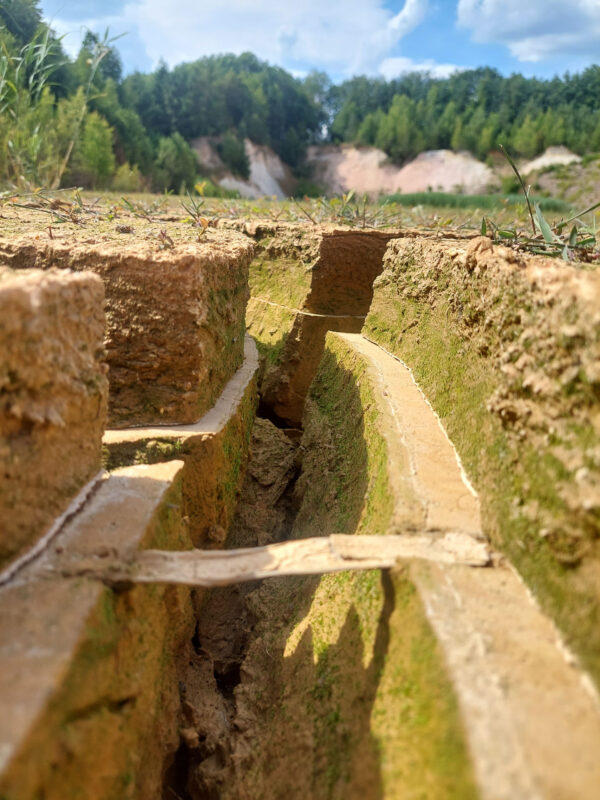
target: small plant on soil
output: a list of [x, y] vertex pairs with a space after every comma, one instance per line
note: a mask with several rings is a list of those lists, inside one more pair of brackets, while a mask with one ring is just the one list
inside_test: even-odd
[[83, 224], [86, 218], [96, 220], [105, 218], [106, 211], [95, 202], [84, 202], [79, 189], [60, 189], [54, 190], [41, 188], [19, 193], [6, 192], [0, 195], [0, 205], [8, 205], [13, 208], [19, 208], [28, 209], [47, 214], [52, 217], [52, 224], [58, 224], [68, 222], [79, 225]]
[[600, 262], [600, 250], [598, 246], [596, 217], [591, 225], [584, 222], [583, 217], [600, 207], [599, 202], [565, 219], [560, 220], [552, 225], [547, 221], [538, 203], [531, 204], [530, 187], [526, 187], [522, 177], [513, 159], [501, 144], [501, 150], [507, 159], [517, 178], [524, 194], [531, 224], [531, 234], [520, 230], [515, 226], [500, 226], [488, 217], [483, 216], [481, 226], [481, 234], [490, 236], [494, 241], [501, 241], [519, 250], [547, 256], [558, 257], [568, 261]]
[[181, 221], [191, 223], [200, 229], [198, 236], [200, 238], [209, 226], [209, 221], [205, 215], [203, 207], [205, 203], [204, 198], [194, 198], [188, 192], [187, 197], [187, 203], [181, 199], [180, 203], [181, 205], [187, 213], [188, 217]]
[[384, 224], [391, 224], [386, 214], [387, 208], [387, 201], [380, 205], [373, 205], [366, 194], [359, 198], [355, 194], [354, 190], [331, 198], [321, 197], [317, 199], [310, 212], [296, 200], [293, 201], [303, 214], [315, 225], [325, 221], [336, 222], [353, 227], [365, 228], [370, 227], [378, 227]]
[[159, 242], [159, 249], [163, 250], [172, 249], [175, 245], [174, 241], [169, 235], [166, 229], [161, 228], [159, 232], [157, 237]]
[[158, 197], [148, 204], [138, 201], [132, 200], [126, 197], [121, 197], [121, 201], [129, 213], [136, 217], [142, 218], [149, 222], [156, 221], [153, 218], [156, 214], [164, 212], [168, 201], [168, 195], [171, 193], [166, 193], [165, 195]]

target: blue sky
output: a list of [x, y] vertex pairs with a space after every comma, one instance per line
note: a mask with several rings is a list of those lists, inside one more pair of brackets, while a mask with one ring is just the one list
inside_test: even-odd
[[336, 82], [356, 74], [382, 75], [389, 78], [413, 69], [425, 69], [442, 76], [462, 67], [493, 66], [506, 75], [514, 72], [545, 77], [581, 70], [592, 63], [600, 63], [600, 0], [375, 0], [215, 0], [211, 3], [188, 0], [42, 0], [41, 6], [47, 19], [60, 34], [66, 34], [64, 44], [71, 53], [76, 53], [86, 28], [102, 32], [108, 26], [112, 34], [128, 33], [117, 43], [126, 71], [152, 69], [162, 57], [170, 66], [214, 53], [251, 51], [261, 58], [301, 75], [313, 69], [325, 70]]

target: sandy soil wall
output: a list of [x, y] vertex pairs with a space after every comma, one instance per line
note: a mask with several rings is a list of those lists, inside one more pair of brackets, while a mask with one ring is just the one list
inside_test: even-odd
[[98, 277], [88, 272], [75, 274], [53, 270], [46, 272], [35, 270], [16, 272], [0, 266], [0, 475], [0, 567], [21, 553], [46, 531], [82, 488], [100, 469], [101, 442], [106, 416], [107, 390], [104, 338], [105, 323], [103, 285]]
[[383, 255], [389, 240], [398, 234], [386, 232], [343, 229], [332, 226], [306, 226], [281, 223], [245, 224], [243, 230], [256, 239], [256, 255], [250, 266], [250, 298], [247, 314], [248, 331], [256, 338], [263, 361], [260, 391], [262, 400], [275, 416], [292, 426], [300, 426], [304, 403], [310, 384], [316, 372], [328, 330], [359, 331], [371, 302], [373, 281], [382, 269]]
[[5, 611], [0, 622], [0, 640], [12, 644], [0, 649], [0, 695], [3, 711], [0, 723], [0, 797], [11, 800], [40, 797], [54, 800], [76, 797], [89, 800], [157, 797], [166, 758], [178, 742], [175, 710], [180, 702], [175, 668], [178, 655], [194, 631], [189, 588], [156, 586], [114, 590], [77, 572], [77, 564], [138, 548], [183, 549], [191, 545], [181, 509], [181, 461], [167, 465], [141, 466], [121, 470], [104, 481], [85, 509], [68, 524], [39, 563], [26, 569], [19, 581], [0, 588], [0, 600]]
[[389, 245], [383, 274], [376, 280], [373, 303], [362, 332], [407, 363], [450, 435], [481, 498], [484, 527], [496, 547], [506, 552], [594, 677], [600, 680], [600, 629], [597, 623], [600, 597], [600, 459], [600, 272], [539, 257], [527, 257], [480, 237], [469, 244], [398, 240]]
[[[240, 797], [292, 798], [389, 798], [421, 796], [466, 800], [477, 796], [457, 707], [441, 654], [414, 589], [403, 573], [382, 575], [375, 571], [309, 578], [283, 578], [210, 592], [199, 620], [197, 648], [184, 679], [189, 707], [183, 714], [193, 727], [186, 738], [187, 780], [179, 783], [178, 791], [195, 799], [210, 796], [227, 800]], [[227, 546], [248, 547], [274, 540], [340, 532], [362, 534], [383, 533], [393, 521], [396, 496], [389, 483], [387, 442], [384, 437], [389, 420], [381, 417], [379, 400], [362, 359], [339, 341], [329, 340], [307, 404], [301, 448], [297, 451], [283, 433], [263, 419], [255, 426], [249, 471]]]
[[143, 423], [195, 422], [208, 410], [243, 360], [244, 319], [248, 293], [248, 266], [254, 248], [247, 238], [234, 233], [210, 232], [200, 243], [178, 242], [174, 231], [169, 228], [173, 245], [162, 249], [153, 242], [131, 238], [114, 232], [86, 239], [83, 231], [74, 231], [50, 240], [32, 232], [18, 237], [0, 239], [0, 261], [15, 268], [54, 267], [95, 271], [104, 280], [107, 305], [107, 359], [109, 366], [109, 425], [122, 427]]
[[257, 405], [258, 356], [254, 342], [246, 336], [245, 360], [243, 365], [228, 383], [216, 404], [196, 425], [107, 431], [104, 438], [104, 464], [110, 470], [131, 464], [153, 464], [183, 458], [183, 509], [188, 521], [190, 538], [196, 547], [208, 547], [221, 545], [234, 513], [245, 472], [249, 442]]

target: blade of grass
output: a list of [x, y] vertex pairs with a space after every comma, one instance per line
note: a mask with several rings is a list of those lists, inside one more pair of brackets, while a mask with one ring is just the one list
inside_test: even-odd
[[317, 224], [317, 223], [314, 218], [310, 215], [310, 213], [303, 208], [294, 198], [293, 200], [294, 204], [298, 207], [307, 218], [315, 225]]
[[563, 222], [561, 222], [561, 227], [566, 225], [578, 219], [588, 213], [600, 207], [600, 201], [586, 209], [574, 215]]
[[537, 203], [535, 206], [535, 211], [537, 223], [545, 241], [549, 244], [553, 244], [557, 239], [554, 235], [540, 208]]
[[529, 198], [529, 194], [526, 188], [523, 180], [514, 161], [502, 144], [498, 144], [501, 151], [507, 159], [518, 179], [522, 188], [527, 203], [534, 237], [536, 233], [536, 229], [534, 219], [533, 212]]

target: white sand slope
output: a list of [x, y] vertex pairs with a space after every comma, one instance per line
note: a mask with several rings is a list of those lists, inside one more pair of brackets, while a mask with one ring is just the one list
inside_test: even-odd
[[522, 175], [527, 175], [537, 170], [544, 169], [551, 166], [560, 165], [564, 165], [581, 162], [581, 157], [575, 154], [563, 146], [553, 146], [547, 148], [543, 154], [525, 164], [521, 168]]
[[466, 152], [455, 153], [448, 150], [425, 151], [412, 161], [402, 167], [387, 163], [387, 157], [384, 152], [372, 147], [338, 146], [337, 145], [309, 147], [308, 160], [313, 165], [315, 181], [332, 193], [344, 192], [353, 189], [359, 194], [366, 193], [373, 196], [398, 192], [407, 193], [432, 190], [449, 192], [460, 191], [471, 194], [482, 192], [498, 185], [498, 179], [490, 168]]

